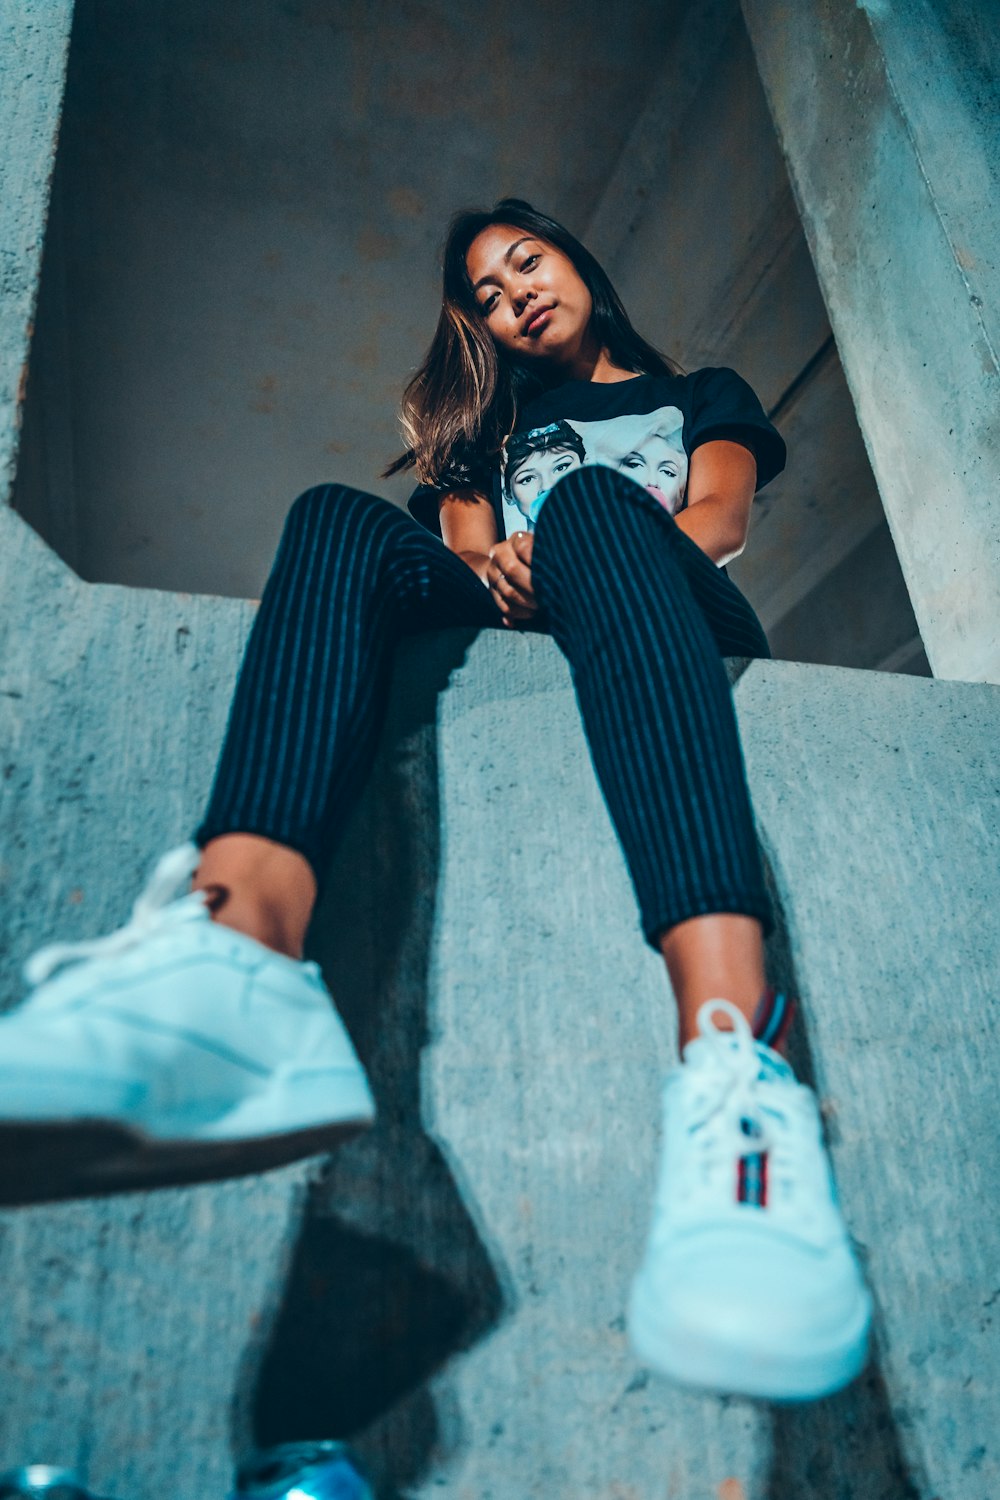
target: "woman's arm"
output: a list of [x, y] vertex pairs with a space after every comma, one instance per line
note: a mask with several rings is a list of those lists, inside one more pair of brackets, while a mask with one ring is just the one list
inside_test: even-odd
[[530, 570], [532, 539], [529, 533], [516, 533], [514, 538], [499, 541], [495, 513], [491, 504], [480, 492], [471, 489], [449, 492], [442, 497], [439, 512], [442, 537], [448, 547], [464, 560], [490, 589], [494, 601], [503, 614], [505, 624], [512, 626], [518, 621], [529, 619], [539, 610], [532, 588]]
[[719, 567], [740, 554], [745, 547], [756, 482], [756, 461], [752, 452], [741, 444], [727, 440], [712, 440], [699, 445], [691, 456], [686, 508], [675, 516], [676, 522]]
[[441, 533], [446, 546], [464, 560], [486, 584], [490, 549], [498, 542], [496, 517], [492, 505], [486, 496], [473, 489], [448, 491], [442, 497], [439, 510]]

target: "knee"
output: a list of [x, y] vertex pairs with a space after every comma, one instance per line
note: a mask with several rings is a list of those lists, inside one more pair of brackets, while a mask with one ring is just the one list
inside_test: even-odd
[[670, 529], [675, 525], [672, 517], [650, 492], [625, 473], [602, 464], [591, 464], [572, 471], [557, 481], [542, 507], [536, 529], [579, 532], [590, 531], [613, 521], [620, 531], [623, 527], [642, 536], [648, 536], [650, 527]]
[[314, 537], [327, 535], [330, 531], [341, 532], [368, 528], [387, 513], [400, 516], [399, 509], [382, 498], [339, 484], [323, 484], [311, 487], [298, 496], [290, 508], [285, 523], [286, 534]]
[[556, 482], [540, 511], [539, 522], [547, 528], [554, 525], [562, 526], [591, 527], [594, 523], [607, 522], [610, 508], [621, 504], [629, 489], [639, 488], [632, 481], [615, 470], [602, 464], [589, 464], [571, 471]]

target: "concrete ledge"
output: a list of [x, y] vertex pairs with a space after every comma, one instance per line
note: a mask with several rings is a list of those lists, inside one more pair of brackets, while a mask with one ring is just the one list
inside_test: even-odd
[[[1000, 1239], [993, 1203], [998, 1094], [996, 871], [999, 689], [783, 663], [751, 663], [734, 688], [759, 825], [783, 916], [771, 962], [804, 1001], [798, 1063], [823, 1096], [841, 1193], [879, 1302], [878, 1358], [867, 1378], [841, 1397], [795, 1413], [678, 1394], [641, 1373], [626, 1350], [621, 1312], [645, 1229], [654, 1164], [658, 1082], [673, 1053], [672, 1003], [660, 964], [643, 944], [627, 873], [589, 762], [565, 663], [549, 638], [451, 631], [405, 644], [376, 771], [336, 861], [309, 940], [371, 1068], [381, 1108], [379, 1127], [328, 1162], [241, 1183], [0, 1214], [0, 1264], [7, 1293], [0, 1465], [31, 1459], [79, 1464], [96, 1488], [134, 1500], [201, 1500], [225, 1494], [233, 1457], [255, 1439], [355, 1434], [391, 1496], [713, 1497], [725, 1478], [739, 1479], [747, 1500], [835, 1493], [971, 1497], [1000, 1487], [990, 1412], [998, 1371], [991, 1321]], [[5, 607], [0, 710], [3, 721], [3, 996], [14, 1001], [20, 960], [42, 941], [102, 932], [121, 922], [154, 858], [190, 832], [206, 796], [252, 605], [80, 583], [10, 511], [0, 511]]]

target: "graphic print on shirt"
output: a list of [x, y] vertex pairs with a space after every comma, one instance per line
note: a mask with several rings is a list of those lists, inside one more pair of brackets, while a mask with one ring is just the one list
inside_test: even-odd
[[573, 469], [597, 463], [616, 469], [644, 487], [672, 515], [684, 507], [689, 460], [682, 441], [683, 417], [679, 408], [670, 405], [648, 413], [623, 415], [598, 421], [563, 420], [512, 435], [504, 446], [501, 465], [503, 512], [507, 530], [533, 530], [543, 503], [557, 480]]

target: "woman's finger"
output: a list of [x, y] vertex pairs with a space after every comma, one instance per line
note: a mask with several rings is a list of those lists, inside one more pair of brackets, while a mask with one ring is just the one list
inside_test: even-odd
[[538, 610], [537, 604], [532, 600], [521, 600], [513, 590], [498, 577], [490, 582], [490, 593], [494, 602], [506, 617], [517, 619], [531, 618]]
[[532, 597], [531, 575], [530, 570], [518, 556], [511, 542], [506, 541], [495, 545], [490, 554], [491, 559], [510, 584], [516, 588], [525, 597]]
[[497, 590], [492, 580], [490, 586], [490, 596], [497, 608], [506, 613], [507, 608], [507, 604]]
[[504, 568], [505, 580], [508, 586], [523, 600], [527, 602], [534, 602], [534, 593], [530, 569], [519, 563], [515, 563], [511, 569]]
[[518, 618], [530, 618], [539, 611], [540, 606], [533, 600], [509, 599], [504, 606], [507, 611], [516, 614]]
[[516, 587], [507, 579], [501, 580], [498, 586], [498, 594], [509, 604], [533, 606], [535, 602], [532, 594]]
[[527, 590], [519, 586], [517, 582], [508, 575], [498, 560], [493, 559], [490, 572], [491, 585], [499, 596], [505, 602], [516, 602], [530, 604], [534, 602], [530, 586], [530, 574], [528, 580], [529, 586]]

